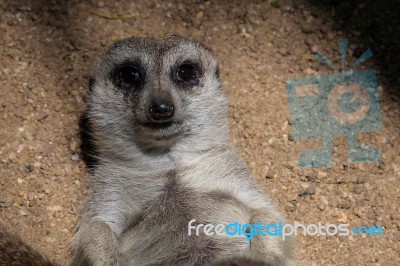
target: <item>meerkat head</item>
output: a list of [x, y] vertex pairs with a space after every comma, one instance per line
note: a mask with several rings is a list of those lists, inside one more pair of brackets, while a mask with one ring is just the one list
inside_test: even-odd
[[188, 149], [193, 149], [197, 145], [207, 145], [224, 142], [227, 138], [227, 107], [226, 99], [220, 84], [217, 63], [208, 50], [198, 43], [175, 35], [169, 35], [160, 39], [138, 38], [132, 38], [117, 42], [103, 55], [91, 75], [88, 99], [88, 114], [96, 142], [117, 149], [124, 149], [130, 146], [138, 147], [143, 150], [167, 150], [184, 143]]

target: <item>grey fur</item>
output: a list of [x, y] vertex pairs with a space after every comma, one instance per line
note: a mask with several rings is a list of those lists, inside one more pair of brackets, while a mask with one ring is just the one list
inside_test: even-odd
[[[161, 39], [131, 38], [116, 43], [101, 57], [91, 76], [91, 87], [88, 94], [87, 118], [91, 128], [91, 136], [96, 149], [96, 166], [90, 176], [91, 183], [82, 210], [72, 249], [74, 265], [244, 265], [251, 260], [256, 265], [291, 265], [291, 248], [289, 240], [282, 241], [277, 237], [255, 237], [250, 243], [242, 237], [194, 235], [188, 236], [188, 222], [193, 218], [198, 223], [225, 224], [236, 221], [242, 223], [273, 222], [284, 221], [283, 217], [271, 202], [257, 187], [248, 170], [229, 141], [228, 127], [227, 100], [220, 85], [217, 63], [208, 50], [198, 43], [175, 35], [169, 35]], [[172, 125], [166, 129], [149, 129], [144, 126], [148, 121], [147, 111], [150, 99], [166, 94], [174, 102], [175, 112]], [[145, 70], [144, 81], [140, 89], [124, 92], [117, 88], [113, 79], [113, 74], [120, 65], [136, 63]], [[174, 69], [186, 61], [197, 63], [201, 70], [199, 84], [184, 88], [173, 81]]]

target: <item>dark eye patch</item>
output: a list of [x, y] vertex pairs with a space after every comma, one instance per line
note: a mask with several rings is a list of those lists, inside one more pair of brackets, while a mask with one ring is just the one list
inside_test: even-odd
[[134, 89], [138, 89], [141, 85], [142, 84], [144, 79], [143, 75], [143, 71], [138, 66], [134, 65], [125, 65], [120, 67], [119, 67], [115, 70], [114, 75], [114, 79], [116, 86], [120, 89], [125, 93], [127, 93], [132, 90]]
[[176, 81], [177, 82], [184, 86], [193, 85], [191, 86], [197, 85], [199, 84], [200, 74], [200, 68], [198, 64], [192, 63], [184, 63], [182, 64], [176, 68], [175, 72], [174, 77]]

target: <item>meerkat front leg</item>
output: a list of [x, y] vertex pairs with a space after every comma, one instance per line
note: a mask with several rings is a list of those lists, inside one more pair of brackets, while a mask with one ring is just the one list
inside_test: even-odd
[[93, 220], [80, 229], [76, 235], [74, 253], [72, 261], [72, 265], [78, 265], [111, 266], [124, 265], [123, 260], [118, 251], [118, 244], [116, 236], [105, 222], [97, 220]]
[[252, 179], [247, 177], [241, 179], [241, 187], [236, 189], [235, 195], [243, 202], [252, 209], [250, 216], [250, 224], [253, 225], [253, 230], [257, 227], [257, 231], [252, 232], [252, 238], [250, 244], [250, 248], [253, 254], [265, 258], [267, 262], [273, 265], [299, 265], [293, 261], [293, 250], [294, 246], [292, 237], [282, 236], [282, 232], [277, 231], [280, 225], [279, 223], [285, 224], [286, 220], [283, 215], [279, 212], [273, 204], [256, 186]]
[[[274, 265], [288, 265], [286, 266], [297, 265], [292, 260], [293, 240], [291, 237], [287, 237], [286, 236], [284, 240], [281, 235], [271, 236], [265, 231], [263, 235], [258, 232], [251, 241], [251, 250], [256, 254], [260, 255], [265, 258]], [[255, 212], [252, 217], [251, 224], [255, 224], [260, 223], [265, 226], [269, 224], [273, 224], [277, 226], [279, 222], [283, 222], [285, 221], [281, 215], [273, 210], [267, 209], [260, 209]], [[272, 230], [267, 230], [270, 232]]]

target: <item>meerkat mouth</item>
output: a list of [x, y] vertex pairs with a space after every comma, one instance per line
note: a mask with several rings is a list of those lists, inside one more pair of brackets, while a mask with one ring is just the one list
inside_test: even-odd
[[141, 125], [149, 129], [154, 130], [162, 130], [167, 129], [173, 126], [173, 125], [177, 123], [172, 122], [155, 123], [145, 123]]
[[158, 139], [162, 139], [171, 138], [176, 136], [180, 134], [181, 130], [181, 125], [182, 123], [175, 121], [168, 121], [170, 122], [157, 123], [151, 122], [141, 123], [140, 125], [141, 131], [153, 138]]

